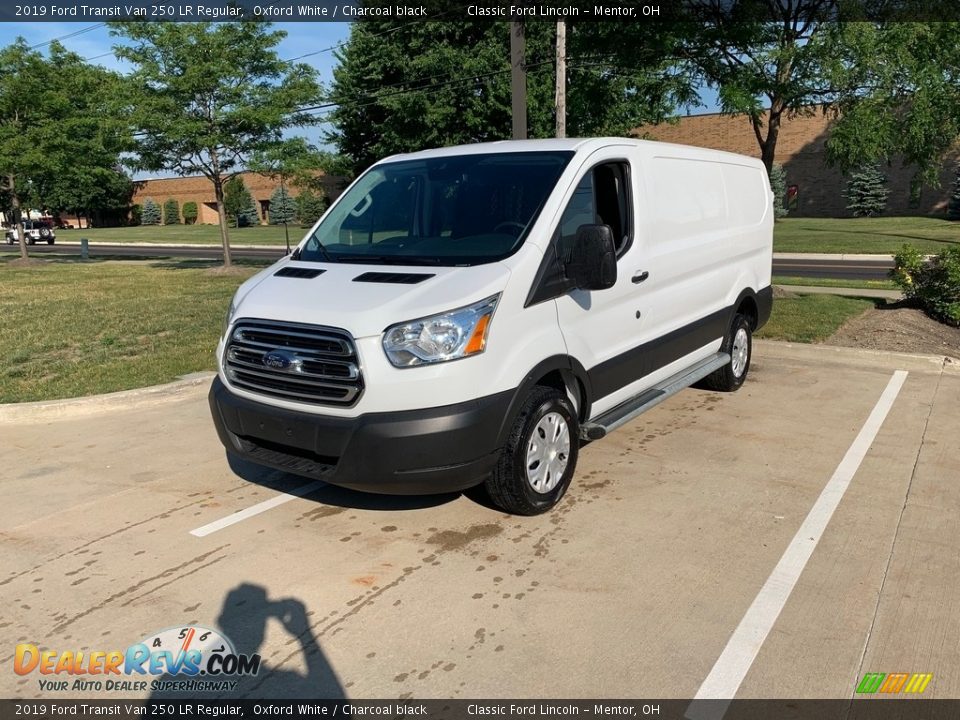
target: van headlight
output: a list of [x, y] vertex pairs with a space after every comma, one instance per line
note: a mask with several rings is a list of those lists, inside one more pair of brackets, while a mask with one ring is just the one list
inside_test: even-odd
[[500, 295], [499, 293], [477, 303], [440, 314], [391, 326], [384, 333], [383, 346], [389, 360], [395, 367], [407, 367], [453, 360], [483, 352], [489, 328]]

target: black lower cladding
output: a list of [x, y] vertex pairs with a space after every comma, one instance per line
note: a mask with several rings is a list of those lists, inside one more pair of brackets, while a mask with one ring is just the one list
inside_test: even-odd
[[332, 484], [358, 490], [396, 494], [426, 494], [464, 490], [485, 480], [496, 463], [500, 437], [513, 393], [509, 391], [453, 405], [409, 411], [370, 413], [348, 418], [288, 410], [242, 398], [230, 392], [218, 377], [214, 381], [209, 394], [210, 409], [220, 438], [228, 452], [255, 463], [309, 477], [322, 479]]

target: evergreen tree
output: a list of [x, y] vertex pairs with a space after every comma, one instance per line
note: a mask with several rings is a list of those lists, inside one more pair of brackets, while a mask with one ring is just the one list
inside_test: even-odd
[[190, 201], [184, 203], [182, 210], [183, 218], [185, 224], [194, 224], [198, 217], [198, 206], [196, 202]]
[[789, 210], [785, 205], [786, 192], [787, 188], [786, 183], [786, 173], [782, 165], [774, 163], [771, 169], [769, 179], [770, 187], [773, 193], [774, 197], [773, 201], [775, 218], [779, 219], [788, 216]]
[[142, 205], [141, 218], [141, 223], [144, 225], [159, 225], [161, 221], [161, 210], [159, 205], [151, 198], [147, 198]]
[[179, 204], [176, 199], [170, 198], [163, 204], [163, 225], [170, 225], [179, 224], [180, 220]]
[[259, 224], [259, 218], [254, 199], [242, 179], [238, 176], [234, 176], [224, 184], [224, 208], [231, 227], [242, 227]]
[[302, 225], [307, 226], [311, 225], [318, 220], [325, 211], [328, 205], [327, 199], [324, 195], [308, 190], [304, 190], [295, 199], [298, 219]]
[[296, 216], [296, 206], [292, 197], [286, 189], [279, 186], [271, 195], [269, 209], [269, 223], [275, 225], [293, 222]]
[[951, 194], [948, 205], [947, 216], [949, 220], [960, 220], [960, 163], [958, 163], [956, 168], [955, 177], [952, 186]]
[[130, 209], [129, 217], [128, 221], [130, 226], [138, 226], [142, 224], [142, 215], [143, 207], [139, 204], [133, 204]]
[[847, 207], [855, 217], [875, 217], [885, 212], [889, 190], [886, 185], [886, 178], [877, 166], [868, 165], [862, 167], [851, 176], [845, 196], [847, 200]]

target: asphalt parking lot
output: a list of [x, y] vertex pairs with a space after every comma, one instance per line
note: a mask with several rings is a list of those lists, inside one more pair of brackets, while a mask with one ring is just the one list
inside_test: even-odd
[[[138, 408], [0, 420], [0, 553], [0, 685], [3, 697], [42, 697], [36, 674], [20, 677], [10, 670], [17, 642], [55, 649], [122, 649], [159, 629], [191, 623], [221, 628], [243, 652], [260, 652], [265, 668], [230, 696], [387, 698], [606, 697], [690, 698], [704, 687], [732, 687], [737, 697], [848, 698], [865, 672], [933, 673], [924, 697], [960, 698], [960, 367], [937, 358], [757, 342], [749, 382], [735, 395], [688, 389], [612, 435], [583, 449], [573, 486], [557, 511], [537, 518], [508, 517], [470, 496], [392, 498], [342, 491], [279, 473], [228, 464], [211, 423], [203, 386]], [[852, 470], [819, 536], [801, 537], [825, 487]], [[754, 603], [786, 561], [796, 575], [777, 614]], [[855, 467], [848, 455], [884, 395], [890, 410]], [[743, 619], [766, 631], [743, 643]], [[782, 560], [805, 543], [809, 561]]]

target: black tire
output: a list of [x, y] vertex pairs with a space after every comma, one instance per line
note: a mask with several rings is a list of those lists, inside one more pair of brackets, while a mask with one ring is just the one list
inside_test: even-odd
[[35, 245], [37, 241], [36, 238], [30, 237], [28, 237], [28, 244], [32, 246], [33, 245]]
[[[734, 316], [729, 333], [724, 340], [721, 351], [731, 355], [731, 362], [707, 376], [703, 381], [703, 386], [712, 390], [724, 392], [734, 392], [742, 386], [748, 374], [752, 355], [752, 325], [748, 316], [739, 313]], [[741, 348], [744, 338], [746, 343], [744, 358]], [[736, 367], [740, 373], [734, 372]], [[737, 357], [738, 353], [740, 357], [739, 362]]]
[[53, 245], [55, 242], [55, 237], [51, 236], [48, 238], [47, 239], [47, 244], [49, 245]]
[[[500, 508], [510, 513], [529, 516], [543, 513], [556, 506], [567, 490], [574, 474], [578, 457], [579, 439], [579, 424], [573, 406], [566, 394], [552, 387], [536, 386], [524, 402], [510, 432], [506, 445], [501, 449], [498, 461], [493, 473], [486, 483], [486, 489], [492, 501]], [[557, 453], [561, 463], [565, 454], [565, 465], [556, 480], [557, 475], [550, 475], [551, 467], [547, 466], [545, 472], [546, 484], [553, 483], [544, 493], [536, 489], [528, 478], [527, 456], [540, 421], [550, 424], [550, 414], [556, 414], [565, 422], [569, 443], [565, 452]], [[559, 421], [552, 426], [560, 428]], [[558, 442], [562, 443], [562, 432]]]
[[51, 236], [51, 231], [47, 228], [41, 228], [39, 231], [39, 235], [41, 239], [49, 239]]

